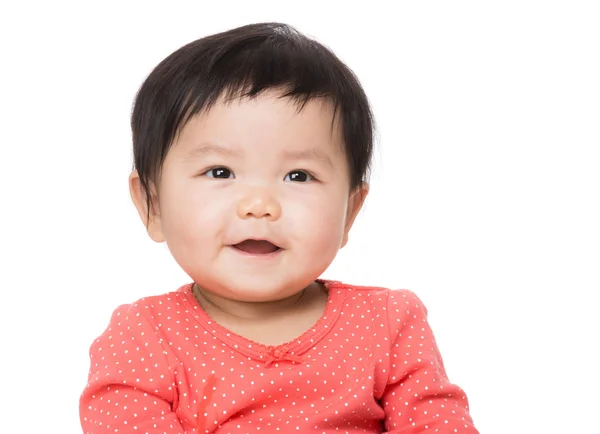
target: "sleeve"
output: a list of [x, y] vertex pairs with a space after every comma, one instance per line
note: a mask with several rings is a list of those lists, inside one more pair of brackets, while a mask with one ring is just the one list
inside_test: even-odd
[[184, 434], [184, 430], [173, 409], [176, 403], [176, 387], [161, 340], [157, 335], [155, 329], [135, 305], [122, 305], [114, 311], [109, 326], [99, 338], [92, 343], [90, 350], [90, 368], [87, 385], [80, 397], [79, 405], [80, 421], [84, 434], [100, 434], [117, 432], [121, 434], [136, 433]]
[[388, 311], [390, 330], [390, 361], [388, 373], [388, 379], [381, 401], [385, 414], [385, 432], [392, 434], [418, 434], [423, 433], [456, 434], [478, 434], [469, 412], [467, 397], [461, 388], [449, 382], [434, 336], [427, 320], [427, 310], [419, 298], [411, 291], [404, 290], [390, 292], [388, 302]]

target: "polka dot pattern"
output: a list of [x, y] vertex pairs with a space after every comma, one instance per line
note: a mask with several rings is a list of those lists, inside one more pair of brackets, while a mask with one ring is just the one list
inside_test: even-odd
[[143, 299], [116, 309], [106, 330], [92, 345], [90, 351], [91, 367], [87, 385], [80, 398], [80, 417], [84, 433], [135, 433], [148, 434], [313, 432], [318, 433], [449, 433], [478, 434], [469, 415], [467, 397], [459, 387], [449, 382], [434, 337], [426, 319], [427, 311], [417, 296], [410, 291], [348, 285], [332, 281], [322, 281], [330, 292], [324, 314], [315, 326], [294, 340], [280, 346], [266, 346], [233, 333], [213, 321], [198, 304], [192, 293], [192, 284], [185, 285], [174, 292]]

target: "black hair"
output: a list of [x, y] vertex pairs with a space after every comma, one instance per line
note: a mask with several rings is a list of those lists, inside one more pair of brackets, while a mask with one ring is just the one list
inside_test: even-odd
[[343, 145], [349, 168], [351, 191], [368, 179], [373, 151], [374, 120], [370, 105], [363, 89], [353, 72], [327, 47], [297, 31], [294, 27], [280, 23], [260, 23], [247, 25], [199, 39], [184, 46], [171, 54], [157, 65], [142, 84], [134, 101], [131, 121], [134, 161], [146, 199], [149, 217], [152, 204], [151, 187], [157, 184], [165, 158], [177, 135], [191, 118], [204, 110], [208, 110], [222, 96], [227, 98], [254, 97], [268, 89], [282, 89], [282, 97], [292, 98], [301, 107], [313, 98], [326, 98], [334, 107], [333, 123], [337, 114], [341, 121]]

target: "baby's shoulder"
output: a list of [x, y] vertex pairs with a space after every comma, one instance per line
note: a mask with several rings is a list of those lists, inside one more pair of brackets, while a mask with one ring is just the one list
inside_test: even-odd
[[392, 300], [392, 302], [407, 301], [412, 301], [419, 298], [412, 290], [406, 289], [395, 289], [387, 287], [360, 285], [332, 280], [325, 280], [326, 287], [333, 288], [339, 291], [343, 292], [353, 297], [363, 297], [373, 299], [373, 300], [384, 301]]
[[411, 289], [393, 289], [375, 286], [354, 285], [336, 282], [330, 286], [335, 287], [345, 294], [344, 311], [344, 315], [362, 323], [376, 324], [380, 327], [388, 327], [391, 336], [402, 336], [403, 330], [407, 328], [422, 327], [427, 321], [428, 312], [422, 301]]
[[191, 293], [191, 284], [187, 284], [177, 288], [176, 290], [155, 295], [148, 296], [138, 299], [131, 304], [139, 309], [158, 310], [166, 310], [166, 311], [174, 309], [176, 310], [182, 306], [185, 298], [188, 293]]
[[148, 320], [156, 320], [162, 318], [170, 318], [178, 316], [185, 310], [186, 296], [186, 292], [191, 290], [190, 284], [186, 284], [172, 291], [154, 295], [146, 296], [129, 303], [119, 305], [114, 311], [112, 317], [113, 322], [118, 316], [121, 320], [125, 318], [129, 319], [142, 317]]
[[393, 289], [385, 287], [375, 286], [358, 285], [336, 281], [327, 281], [328, 286], [345, 294], [346, 304], [349, 308], [353, 306], [363, 309], [366, 304], [370, 307], [384, 310], [388, 310], [390, 314], [402, 312], [409, 313], [414, 310], [427, 312], [422, 300], [411, 290], [407, 289]]

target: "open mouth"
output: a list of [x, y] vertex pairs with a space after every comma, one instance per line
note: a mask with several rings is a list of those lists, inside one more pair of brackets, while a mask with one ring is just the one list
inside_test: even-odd
[[232, 246], [241, 251], [251, 254], [268, 254], [276, 252], [282, 249], [281, 248], [268, 241], [264, 240], [253, 240], [249, 239], [239, 243]]

